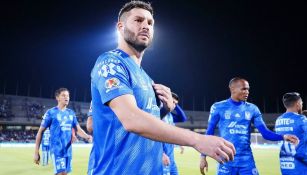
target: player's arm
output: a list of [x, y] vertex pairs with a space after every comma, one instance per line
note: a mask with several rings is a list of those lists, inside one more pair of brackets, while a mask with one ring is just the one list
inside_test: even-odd
[[175, 123], [180, 122], [185, 122], [187, 119], [187, 117], [184, 112], [182, 108], [177, 104], [174, 109], [175, 113], [173, 112], [172, 111], [173, 120]]
[[89, 142], [92, 142], [92, 136], [85, 133], [85, 131], [81, 128], [79, 124], [76, 125], [77, 135], [85, 139]]
[[91, 134], [93, 132], [92, 123], [92, 116], [88, 116], [86, 124], [86, 127], [89, 134]]
[[[217, 111], [215, 105], [213, 105], [210, 110], [210, 113], [208, 121], [208, 127], [206, 133], [206, 135], [214, 135], [214, 133], [216, 126], [219, 121], [220, 117], [219, 118], [218, 109]], [[207, 173], [208, 171], [208, 163], [206, 159], [206, 155], [205, 154], [201, 154], [200, 163], [200, 170], [201, 174], [205, 174], [204, 170], [205, 168]]]
[[297, 144], [298, 142], [298, 138], [296, 136], [287, 134], [283, 135], [277, 134], [274, 132], [273, 132], [267, 128], [263, 120], [262, 115], [259, 110], [260, 109], [256, 108], [254, 119], [254, 125], [259, 131], [263, 137], [264, 139], [272, 141], [278, 141], [283, 140], [288, 141], [294, 144]]
[[203, 153], [211, 157], [220, 162], [228, 161], [233, 159], [235, 153], [235, 149], [233, 145], [229, 142], [222, 138], [217, 137], [213, 136], [207, 136], [203, 135], [184, 129], [169, 125], [165, 123], [148, 113], [138, 108], [134, 96], [129, 94], [125, 94], [117, 97], [109, 101], [108, 105], [114, 112], [119, 119], [123, 126], [128, 132], [132, 132], [153, 140], [187, 146], [191, 146], [201, 153]]
[[35, 145], [34, 159], [34, 163], [37, 164], [41, 163], [40, 162], [40, 157], [39, 150], [41, 143], [43, 132], [47, 129], [41, 126], [38, 131], [36, 136]]

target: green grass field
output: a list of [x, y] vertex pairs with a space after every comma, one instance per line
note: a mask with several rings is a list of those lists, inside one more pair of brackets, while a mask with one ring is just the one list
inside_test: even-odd
[[[33, 163], [33, 152], [34, 148], [6, 148], [0, 147], [0, 175], [40, 175], [53, 174], [53, 169], [52, 165], [45, 167], [39, 166]], [[278, 149], [254, 149], [253, 151], [256, 162], [260, 175], [279, 175]], [[175, 153], [177, 165], [179, 169], [181, 175], [199, 175], [199, 154], [191, 148], [186, 148], [184, 153], [180, 155], [179, 150], [175, 149]], [[73, 148], [73, 170], [72, 175], [85, 175], [87, 170], [87, 165], [90, 148]], [[215, 175], [216, 164], [214, 160], [209, 159], [209, 170], [207, 174], [211, 175]]]

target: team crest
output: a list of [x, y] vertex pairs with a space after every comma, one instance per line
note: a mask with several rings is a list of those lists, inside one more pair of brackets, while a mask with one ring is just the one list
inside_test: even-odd
[[231, 111], [226, 111], [224, 115], [225, 119], [230, 119], [231, 115]]
[[249, 111], [245, 111], [245, 119], [247, 120], [251, 120], [251, 113]]

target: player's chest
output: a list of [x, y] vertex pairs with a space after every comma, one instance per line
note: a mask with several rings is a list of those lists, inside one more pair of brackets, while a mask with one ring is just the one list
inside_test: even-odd
[[226, 108], [220, 112], [221, 121], [222, 119], [225, 122], [232, 122], [234, 121], [242, 123], [250, 123], [250, 120], [251, 122], [253, 116], [253, 112], [251, 110], [238, 108], [239, 109], [227, 108]]
[[54, 113], [53, 120], [52, 122], [57, 125], [65, 125], [69, 124], [69, 125], [73, 123], [73, 115], [69, 113], [61, 112], [63, 113], [59, 113], [55, 114]]

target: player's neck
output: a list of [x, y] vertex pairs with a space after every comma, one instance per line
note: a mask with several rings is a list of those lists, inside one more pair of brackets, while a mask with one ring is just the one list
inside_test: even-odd
[[67, 105], [58, 104], [57, 107], [61, 110], [63, 111], [64, 110], [67, 108]]
[[121, 42], [124, 44], [120, 44], [119, 42], [118, 47], [118, 49], [120, 49], [127, 53], [135, 62], [136, 64], [140, 66], [141, 64], [142, 58], [144, 54], [144, 51], [140, 52], [136, 50], [136, 49], [129, 45], [125, 42]]
[[287, 108], [286, 112], [298, 113], [298, 111], [296, 109], [292, 108]]
[[241, 102], [241, 100], [236, 98], [232, 96], [231, 95], [230, 99], [235, 102]]

